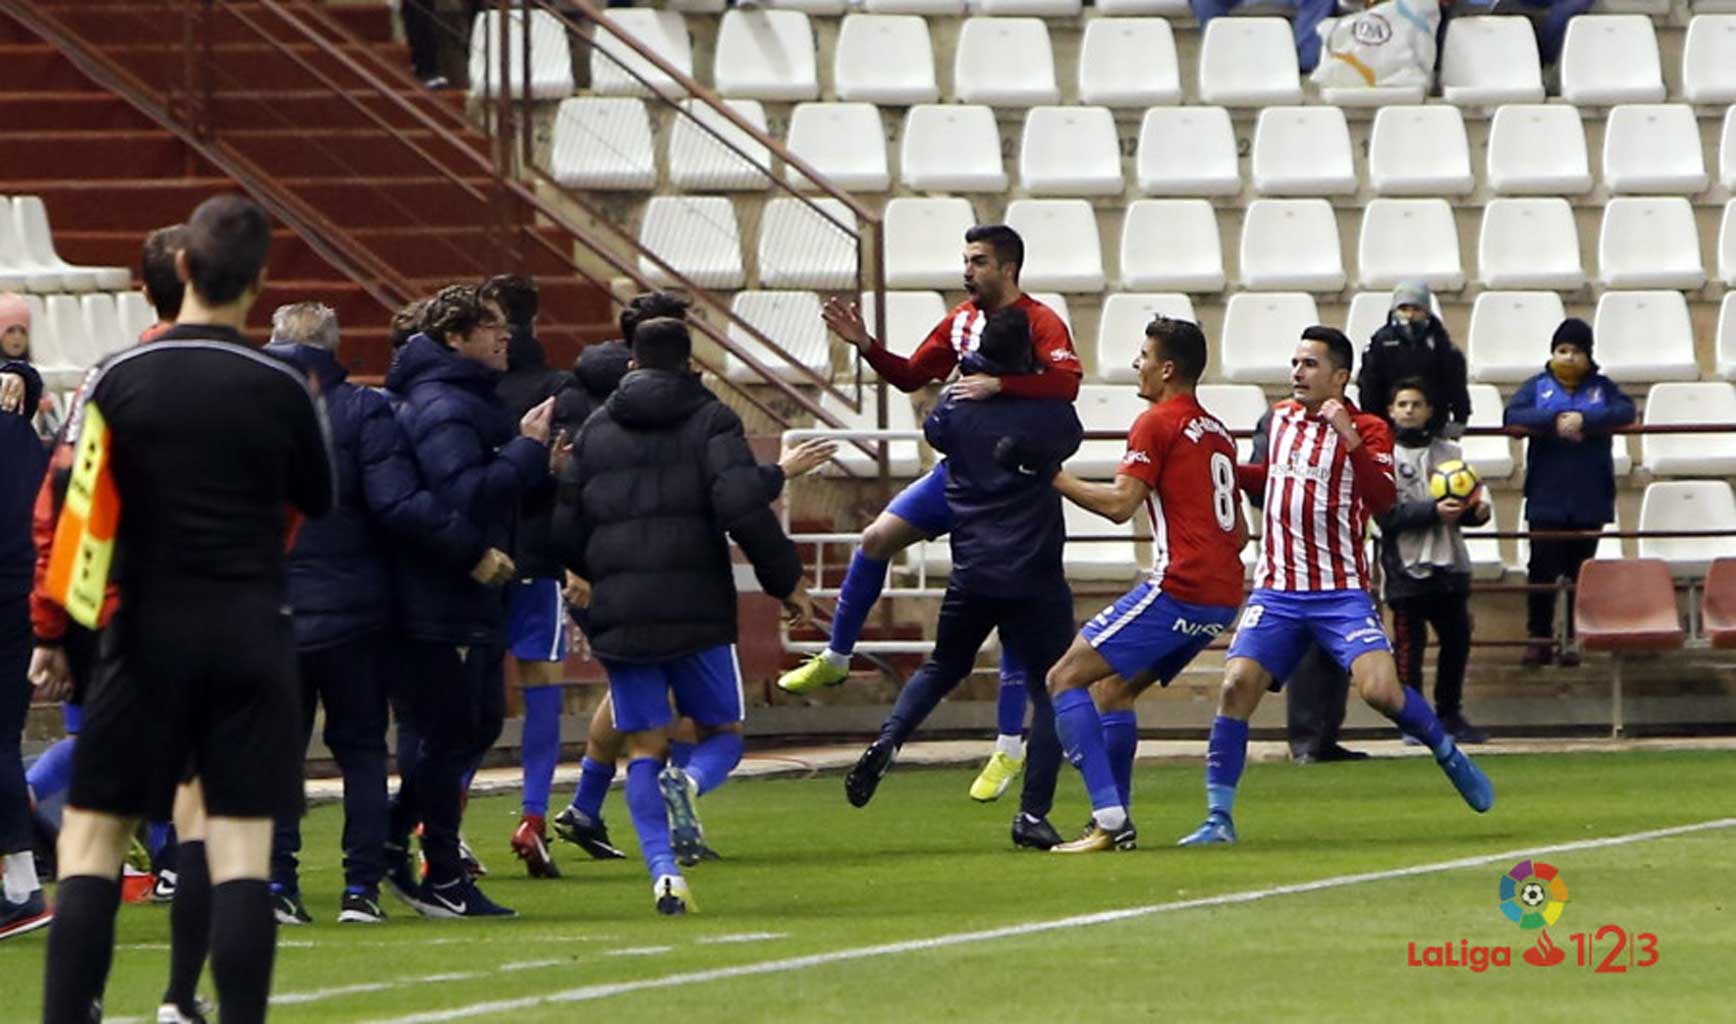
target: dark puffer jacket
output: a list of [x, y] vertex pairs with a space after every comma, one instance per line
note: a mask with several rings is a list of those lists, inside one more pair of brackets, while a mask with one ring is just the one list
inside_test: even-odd
[[1390, 321], [1375, 331], [1365, 348], [1357, 377], [1359, 406], [1386, 419], [1391, 389], [1400, 381], [1412, 376], [1427, 382], [1433, 414], [1428, 425], [1430, 432], [1456, 438], [1470, 419], [1471, 407], [1467, 382], [1467, 364], [1463, 352], [1455, 346], [1439, 318], [1431, 316], [1426, 326], [1414, 337]]
[[[395, 354], [385, 382], [396, 397], [396, 415], [426, 489], [476, 528], [486, 546], [513, 552], [520, 500], [549, 485], [547, 446], [517, 435], [516, 425], [494, 393], [500, 374], [473, 360], [461, 358], [426, 335], [417, 334]], [[506, 607], [502, 590], [475, 583], [465, 570], [454, 570], [434, 560], [410, 556], [398, 559], [398, 588], [403, 630], [412, 638], [462, 644], [498, 644], [503, 638]]]
[[385, 394], [347, 382], [347, 373], [331, 351], [307, 345], [269, 345], [264, 351], [293, 364], [316, 381], [325, 400], [331, 431], [337, 489], [332, 509], [325, 516], [306, 522], [289, 554], [287, 572], [297, 648], [306, 652], [332, 646], [389, 625], [392, 605], [392, 552], [395, 545], [406, 559], [435, 561], [450, 573], [466, 574], [486, 550], [480, 531], [425, 490]]
[[[0, 413], [0, 600], [20, 599], [30, 592], [36, 556], [32, 532], [32, 513], [48, 462], [48, 452], [33, 426], [31, 416], [18, 413]], [[24, 381], [26, 393], [22, 410], [35, 411], [43, 390], [43, 383], [37, 371], [26, 362], [0, 359], [0, 374], [14, 374]]]
[[586, 422], [561, 481], [552, 541], [568, 567], [592, 583], [588, 638], [598, 655], [626, 662], [658, 663], [735, 641], [737, 633], [736, 591], [726, 533], [746, 554], [765, 593], [781, 599], [794, 592], [803, 570], [796, 550], [769, 507], [785, 481], [778, 466], [758, 466], [747, 443], [741, 421], [690, 373], [639, 369], [626, 375], [600, 411]]
[[[496, 393], [515, 422], [546, 399], [559, 396], [571, 383], [570, 376], [548, 367], [543, 347], [527, 326], [515, 326], [509, 339], [507, 371], [496, 388]], [[511, 552], [515, 560], [518, 577], [524, 579], [560, 577], [560, 566], [548, 549], [549, 520], [552, 514], [553, 488], [549, 487], [527, 495], [521, 507], [516, 539], [516, 549]], [[551, 428], [551, 441], [557, 437], [557, 425]]]
[[625, 342], [619, 340], [590, 345], [580, 353], [571, 376], [572, 385], [561, 391], [557, 397], [554, 418], [555, 428], [567, 430], [570, 436], [576, 436], [578, 430], [615, 390], [628, 371], [631, 351]]

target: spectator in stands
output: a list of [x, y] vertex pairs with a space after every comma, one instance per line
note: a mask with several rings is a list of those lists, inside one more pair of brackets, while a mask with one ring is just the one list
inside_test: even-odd
[[[1311, 76], [1313, 83], [1326, 88], [1359, 88], [1420, 86], [1426, 94], [1433, 85], [1443, 4], [1433, 0], [1388, 0], [1369, 3], [1365, 10], [1353, 10], [1329, 24], [1321, 23], [1323, 54]], [[1358, 0], [1347, 0], [1346, 8], [1356, 8]]]
[[443, 21], [438, 9], [438, 0], [402, 0], [400, 11], [405, 38], [410, 50], [413, 74], [429, 89], [447, 89], [451, 84], [442, 71], [442, 52], [448, 48], [460, 48], [467, 52], [470, 29], [483, 5], [483, 0], [463, 0], [455, 6], [464, 14], [462, 34]]
[[[1505, 425], [1522, 429], [1528, 436], [1524, 491], [1527, 504], [1527, 528], [1532, 531], [1596, 531], [1614, 519], [1615, 490], [1611, 430], [1634, 422], [1635, 404], [1612, 380], [1601, 374], [1593, 357], [1593, 329], [1581, 319], [1568, 318], [1553, 333], [1550, 358], [1544, 370], [1523, 383], [1509, 401], [1504, 418]], [[1594, 535], [1567, 539], [1531, 538], [1528, 583], [1541, 588], [1552, 588], [1559, 578], [1575, 580], [1581, 564], [1594, 555], [1599, 539]], [[1528, 668], [1544, 665], [1557, 653], [1554, 642], [1555, 589], [1536, 589], [1528, 595], [1528, 643], [1521, 663]], [[1569, 643], [1559, 650], [1558, 665], [1575, 667], [1580, 659]], [[1573, 625], [1569, 615], [1567, 635], [1571, 642]]]
[[[458, 849], [463, 777], [497, 739], [504, 717], [503, 664], [507, 605], [499, 585], [512, 577], [511, 559], [501, 556], [503, 572], [486, 574], [488, 579], [424, 559], [399, 559], [401, 624], [410, 641], [403, 652], [406, 705], [423, 744], [411, 775], [402, 785], [388, 842], [388, 881], [419, 913], [441, 917], [506, 916], [513, 912], [490, 901], [467, 877]], [[526, 494], [550, 485], [549, 424], [553, 402], [544, 402], [513, 424], [494, 392], [507, 363], [506, 324], [498, 308], [482, 301], [474, 287], [453, 285], [436, 293], [425, 312], [423, 328], [395, 354], [386, 382], [398, 400], [397, 415], [425, 484], [436, 497], [465, 517], [493, 551], [512, 551], [520, 502]], [[402, 849], [412, 824], [421, 821], [428, 876], [417, 885]]]
[[[0, 293], [0, 361], [14, 361], [24, 364], [31, 364], [31, 317], [29, 308], [23, 297], [13, 293]], [[39, 387], [40, 394], [33, 409], [27, 411], [27, 417], [41, 440], [50, 441], [58, 431], [63, 418], [58, 401], [47, 387]], [[13, 390], [19, 390], [23, 385], [17, 384]]]
[[138, 340], [141, 344], [152, 340], [173, 325], [179, 315], [183, 302], [185, 286], [177, 275], [175, 264], [177, 255], [185, 246], [186, 229], [184, 225], [176, 224], [155, 229], [147, 236], [142, 250], [140, 270], [144, 296], [157, 313], [157, 322], [143, 332]]
[[[387, 698], [382, 661], [392, 605], [390, 543], [412, 557], [434, 561], [454, 572], [470, 571], [487, 576], [501, 561], [500, 552], [488, 549], [479, 530], [424, 489], [386, 397], [378, 391], [351, 384], [338, 358], [339, 326], [334, 311], [317, 303], [300, 303], [276, 309], [268, 352], [296, 366], [317, 383], [329, 415], [338, 492], [330, 513], [303, 526], [289, 555], [288, 582], [302, 692], [302, 731], [311, 737], [316, 706], [325, 705], [324, 739], [344, 777], [344, 890], [338, 921], [371, 923], [384, 920], [377, 893], [383, 876], [387, 820], [386, 758]], [[300, 895], [296, 856], [300, 848], [299, 820], [278, 820], [272, 856], [272, 900], [280, 924], [299, 924], [310, 920]]]
[[1454, 345], [1442, 321], [1431, 312], [1431, 290], [1422, 282], [1406, 282], [1394, 289], [1387, 322], [1374, 332], [1364, 350], [1357, 380], [1359, 392], [1370, 411], [1387, 416], [1386, 400], [1398, 381], [1413, 378], [1427, 382], [1429, 405], [1433, 411], [1428, 427], [1430, 432], [1453, 440], [1461, 436], [1471, 412], [1467, 381], [1467, 364], [1463, 352]]
[[[1294, 6], [1293, 29], [1298, 55], [1299, 71], [1305, 75], [1313, 71], [1320, 61], [1322, 44], [1318, 29], [1322, 22], [1336, 13], [1337, 0], [1283, 0], [1288, 6]], [[1228, 14], [1246, 0], [1189, 0], [1189, 5], [1202, 29], [1211, 19]]]
[[1393, 638], [1401, 683], [1423, 693], [1423, 662], [1429, 627], [1433, 629], [1439, 646], [1433, 704], [1443, 727], [1459, 744], [1484, 742], [1487, 737], [1463, 716], [1462, 692], [1471, 639], [1469, 604], [1471, 562], [1460, 527], [1485, 524], [1493, 510], [1481, 485], [1468, 499], [1431, 497], [1430, 478], [1434, 468], [1463, 456], [1458, 444], [1435, 435], [1429, 424], [1435, 419], [1424, 380], [1412, 377], [1401, 380], [1394, 386], [1386, 414], [1395, 427], [1394, 463], [1398, 494], [1396, 503], [1379, 518], [1383, 595], [1393, 614]]

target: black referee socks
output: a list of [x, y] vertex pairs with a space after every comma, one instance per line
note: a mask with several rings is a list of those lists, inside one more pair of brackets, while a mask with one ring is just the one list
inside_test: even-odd
[[265, 1020], [274, 958], [277, 923], [272, 910], [268, 881], [248, 879], [230, 881], [211, 887], [211, 967], [224, 1024], [254, 1024]]
[[44, 1024], [89, 1024], [101, 1016], [93, 1007], [102, 994], [113, 953], [114, 922], [119, 903], [119, 884], [117, 880], [79, 874], [59, 881], [56, 899], [56, 914], [47, 942]]
[[170, 911], [171, 937], [169, 982], [162, 1001], [189, 1012], [196, 1004], [198, 983], [209, 947], [212, 924], [212, 895], [205, 843], [201, 841], [186, 841], [179, 844], [176, 856], [177, 886]]

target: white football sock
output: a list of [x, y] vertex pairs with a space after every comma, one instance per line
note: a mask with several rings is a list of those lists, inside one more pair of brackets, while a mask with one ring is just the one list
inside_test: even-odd
[[997, 736], [995, 748], [996, 752], [1015, 759], [1022, 758], [1024, 749], [1023, 740], [1020, 735], [1010, 735], [1002, 734]]
[[850, 653], [841, 653], [829, 648], [821, 653], [827, 663], [832, 667], [839, 670], [847, 671], [851, 658]]
[[4, 855], [4, 883], [3, 887], [5, 898], [14, 903], [21, 903], [27, 900], [40, 886], [35, 867], [34, 854], [30, 851], [25, 851]]
[[1118, 805], [1116, 806], [1093, 811], [1093, 818], [1102, 829], [1112, 832], [1123, 828], [1127, 822], [1127, 814], [1124, 807]]

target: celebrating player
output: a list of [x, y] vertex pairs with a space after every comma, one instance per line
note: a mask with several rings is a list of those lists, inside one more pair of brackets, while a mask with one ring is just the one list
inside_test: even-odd
[[1248, 720], [1272, 680], [1288, 678], [1312, 636], [1349, 674], [1362, 699], [1431, 749], [1441, 767], [1469, 805], [1480, 813], [1493, 806], [1494, 790], [1484, 773], [1456, 746], [1418, 691], [1400, 684], [1392, 651], [1369, 592], [1363, 533], [1367, 516], [1384, 513], [1396, 499], [1391, 434], [1381, 417], [1360, 412], [1343, 397], [1354, 353], [1347, 338], [1335, 329], [1315, 325], [1304, 330], [1292, 359], [1292, 399], [1275, 405], [1269, 426], [1269, 462], [1235, 468], [1243, 489], [1263, 488], [1263, 542], [1254, 585], [1231, 645], [1218, 710], [1210, 735], [1206, 772], [1209, 817], [1179, 845], [1231, 843], [1237, 839], [1231, 813], [1246, 754]]
[[[1093, 821], [1077, 840], [1054, 847], [1057, 853], [1078, 853], [1134, 848], [1137, 834], [1129, 817], [1131, 772], [1138, 738], [1132, 702], [1155, 681], [1166, 685], [1232, 621], [1243, 596], [1240, 551], [1246, 540], [1236, 489], [1234, 442], [1225, 427], [1198, 403], [1194, 390], [1208, 360], [1205, 336], [1193, 322], [1157, 317], [1148, 326], [1136, 364], [1140, 396], [1152, 403], [1135, 421], [1114, 483], [1091, 483], [1062, 471], [1053, 486], [1077, 505], [1120, 524], [1145, 505], [1152, 525], [1154, 553], [1149, 577], [1087, 623], [1048, 676], [1058, 730], [1067, 758], [1081, 770], [1093, 808]], [[1092, 698], [1093, 688], [1109, 710], [1101, 715]]]

